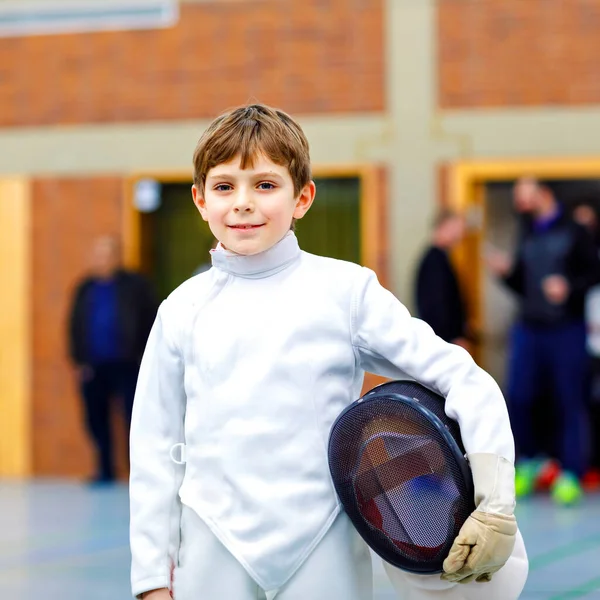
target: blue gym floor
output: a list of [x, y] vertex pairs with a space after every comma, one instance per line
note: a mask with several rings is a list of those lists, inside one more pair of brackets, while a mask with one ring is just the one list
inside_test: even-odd
[[[0, 598], [14, 600], [128, 600], [129, 596], [128, 502], [126, 486], [122, 485], [101, 489], [91, 489], [75, 484], [38, 482], [34, 483], [0, 483]], [[522, 600], [539, 600], [600, 599], [600, 496], [589, 496], [580, 506], [572, 508], [557, 508], [546, 497], [536, 497], [520, 503], [517, 514], [530, 557], [530, 575]], [[376, 600], [393, 600], [394, 596], [387, 582], [379, 560], [375, 560]]]

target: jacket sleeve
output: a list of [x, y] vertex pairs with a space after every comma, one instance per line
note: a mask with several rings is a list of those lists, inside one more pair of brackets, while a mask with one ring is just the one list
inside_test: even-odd
[[501, 278], [501, 282], [515, 293], [522, 296], [524, 293], [525, 289], [523, 260], [522, 259], [521, 249], [520, 246], [517, 250], [511, 270], [505, 277]]
[[74, 291], [68, 317], [68, 347], [69, 355], [73, 363], [77, 365], [82, 364], [84, 360], [84, 354], [82, 346], [83, 342], [83, 305], [83, 292], [85, 284], [81, 283]]
[[588, 290], [600, 281], [600, 259], [591, 235], [578, 225], [573, 225], [574, 231], [574, 240], [573, 249], [570, 258], [570, 274], [569, 281], [571, 288], [571, 295], [576, 298], [583, 300]]
[[168, 315], [169, 311], [163, 302], [151, 331], [141, 364], [134, 403], [130, 435], [130, 541], [132, 556], [131, 583], [134, 597], [146, 591], [170, 586], [170, 569], [177, 561], [181, 507], [178, 494], [183, 478], [183, 466], [174, 463], [169, 455], [174, 444], [184, 443], [184, 419], [186, 400], [184, 388], [184, 367], [183, 358], [174, 340], [177, 333]]
[[514, 443], [505, 401], [498, 386], [492, 377], [476, 365], [468, 352], [437, 337], [429, 325], [418, 319], [412, 318], [407, 309], [388, 291], [381, 286], [373, 272], [365, 268], [354, 291], [351, 330], [356, 355], [362, 369], [391, 378], [400, 378], [407, 375], [440, 394], [446, 398], [445, 413], [459, 423], [462, 439], [468, 454], [477, 453], [493, 453], [514, 462]]

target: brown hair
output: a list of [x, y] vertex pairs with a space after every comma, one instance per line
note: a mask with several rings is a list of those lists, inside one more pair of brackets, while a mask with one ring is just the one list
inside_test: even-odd
[[257, 154], [262, 153], [275, 163], [287, 167], [293, 181], [296, 196], [311, 179], [309, 145], [305, 135], [300, 126], [288, 115], [282, 111], [260, 104], [253, 104], [234, 109], [222, 115], [213, 121], [201, 137], [196, 147], [193, 158], [194, 170], [194, 183], [203, 194], [207, 174], [210, 169], [218, 165], [229, 161], [239, 154], [242, 169], [253, 166], [253, 161]]

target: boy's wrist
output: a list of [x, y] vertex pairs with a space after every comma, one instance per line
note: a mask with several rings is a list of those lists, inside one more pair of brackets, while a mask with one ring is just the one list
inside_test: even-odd
[[514, 464], [505, 458], [491, 453], [474, 453], [468, 455], [469, 465], [472, 473], [475, 493], [475, 503], [478, 510], [485, 513], [494, 513], [506, 515], [513, 515], [515, 506], [515, 486], [514, 482], [515, 476]]

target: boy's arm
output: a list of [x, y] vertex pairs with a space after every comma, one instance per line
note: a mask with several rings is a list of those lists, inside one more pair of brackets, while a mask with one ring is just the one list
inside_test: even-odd
[[149, 337], [139, 373], [132, 418], [130, 437], [130, 459], [131, 463], [130, 482], [130, 540], [132, 556], [131, 582], [133, 595], [137, 596], [147, 591], [170, 586], [170, 570], [176, 559], [179, 542], [179, 526], [181, 509], [178, 494], [183, 477], [183, 467], [171, 461], [170, 452], [173, 445], [184, 442], [184, 419], [186, 398], [184, 388], [184, 368], [182, 356], [173, 339], [175, 335], [173, 320], [176, 315], [172, 312], [169, 319], [169, 307], [163, 304], [160, 308]]
[[505, 401], [499, 388], [491, 376], [478, 367], [466, 351], [437, 337], [429, 326], [421, 320], [412, 318], [407, 310], [391, 293], [380, 286], [374, 273], [365, 269], [353, 296], [352, 336], [357, 357], [363, 370], [394, 378], [407, 375], [446, 397], [445, 413], [458, 422], [473, 476], [476, 509], [461, 530], [444, 565], [444, 578], [467, 583], [471, 580], [486, 581], [507, 561], [515, 544], [516, 522], [513, 515], [515, 502], [514, 483], [514, 443]]
[[408, 375], [446, 398], [445, 413], [459, 423], [464, 444], [468, 453], [492, 453], [503, 457], [510, 462], [514, 462], [514, 444], [505, 401], [499, 387], [491, 376], [479, 368], [467, 352], [461, 348], [445, 342], [435, 334], [429, 325], [411, 316], [406, 308], [387, 290], [380, 285], [375, 274], [367, 269], [363, 269], [362, 277], [356, 287], [353, 299], [352, 324], [353, 343], [362, 368], [367, 371], [393, 378], [398, 378]]

